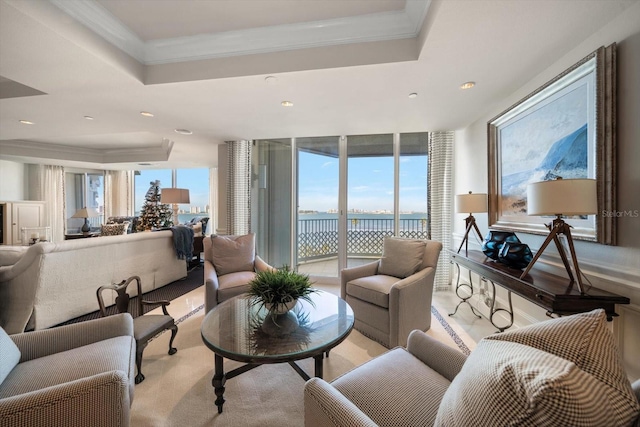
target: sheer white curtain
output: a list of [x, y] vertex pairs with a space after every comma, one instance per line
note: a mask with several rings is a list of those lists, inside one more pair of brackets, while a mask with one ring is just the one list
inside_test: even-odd
[[436, 290], [448, 289], [451, 281], [450, 274], [450, 257], [447, 249], [451, 249], [452, 217], [452, 180], [454, 132], [429, 132], [428, 176], [428, 206], [430, 222], [431, 239], [441, 242], [443, 246], [443, 250], [440, 256], [436, 273], [434, 286]]
[[252, 142], [245, 140], [227, 142], [228, 148], [228, 154], [227, 158], [228, 166], [227, 189], [227, 230], [229, 234], [236, 235], [246, 234], [250, 232], [251, 218], [251, 162]]
[[133, 194], [132, 196], [133, 187], [134, 171], [105, 171], [105, 220], [111, 216], [131, 216], [134, 214], [133, 209]]
[[65, 175], [63, 166], [39, 165], [32, 165], [33, 176], [36, 182], [31, 187], [35, 192], [31, 198], [35, 200], [41, 200], [46, 202], [45, 217], [45, 223], [51, 227], [51, 237], [53, 242], [59, 242], [64, 240], [65, 228]]

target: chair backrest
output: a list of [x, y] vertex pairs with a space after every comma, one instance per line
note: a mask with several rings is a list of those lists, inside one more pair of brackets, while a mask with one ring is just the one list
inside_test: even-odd
[[442, 250], [442, 243], [437, 241], [431, 240], [426, 240], [427, 244], [424, 254], [423, 261], [421, 268], [422, 269], [429, 267], [436, 268], [441, 250]]
[[130, 297], [127, 291], [127, 289], [130, 283], [135, 280], [137, 284], [137, 295], [140, 296], [136, 299], [138, 312], [140, 316], [144, 313], [142, 301], [142, 293], [141, 280], [139, 276], [132, 276], [125, 280], [124, 280], [117, 284], [103, 285], [97, 289], [96, 294], [101, 313], [104, 318], [108, 315], [104, 301], [103, 292], [107, 290], [115, 291], [117, 295], [115, 303], [118, 313], [125, 313], [129, 312], [129, 307]]

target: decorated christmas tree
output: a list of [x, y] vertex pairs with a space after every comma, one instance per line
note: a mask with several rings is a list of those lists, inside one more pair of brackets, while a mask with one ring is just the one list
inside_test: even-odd
[[145, 196], [145, 201], [143, 205], [137, 227], [137, 231], [142, 231], [160, 228], [170, 227], [173, 224], [171, 220], [172, 212], [169, 205], [160, 203], [160, 181], [158, 180], [150, 182], [150, 187]]

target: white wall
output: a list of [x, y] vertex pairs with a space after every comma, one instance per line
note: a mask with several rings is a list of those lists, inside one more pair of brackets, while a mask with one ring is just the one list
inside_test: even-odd
[[[466, 128], [456, 132], [455, 153], [455, 194], [465, 193], [470, 190], [476, 192], [488, 192], [487, 122], [601, 46], [606, 46], [614, 42], [618, 43], [617, 57], [618, 74], [617, 111], [618, 211], [631, 211], [640, 210], [640, 26], [640, 3], [637, 4], [569, 52], [561, 59], [523, 87], [489, 110], [475, 122]], [[628, 373], [633, 378], [640, 378], [640, 283], [640, 217], [620, 217], [618, 221], [618, 245], [614, 247], [580, 241], [576, 242], [576, 251], [581, 267], [595, 286], [631, 298], [631, 305], [620, 305], [615, 308], [620, 317], [615, 319], [612, 326], [618, 338]], [[516, 326], [547, 319], [544, 310], [515, 296]], [[560, 275], [566, 275], [555, 249], [552, 244], [538, 263], [543, 262]], [[454, 217], [454, 245], [459, 244], [464, 232], [464, 215], [457, 213]], [[544, 237], [522, 233], [518, 233], [519, 238], [535, 251], [542, 244]], [[488, 227], [486, 214], [479, 214], [475, 216], [482, 232], [486, 233]], [[506, 292], [499, 292], [498, 301], [505, 303]]]
[[25, 164], [4, 160], [0, 160], [0, 200], [6, 201], [25, 200], [27, 179], [26, 178], [26, 171]]

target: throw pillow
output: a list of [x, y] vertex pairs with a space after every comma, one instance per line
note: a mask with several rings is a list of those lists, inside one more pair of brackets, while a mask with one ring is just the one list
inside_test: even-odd
[[628, 425], [632, 419], [630, 413], [609, 398], [607, 389], [598, 379], [584, 371], [570, 361], [538, 349], [514, 342], [483, 339], [469, 357], [443, 396], [434, 426], [537, 426], [591, 426], [596, 427]]
[[383, 252], [379, 267], [378, 274], [386, 275], [396, 277], [402, 279], [414, 274], [422, 265], [426, 244], [425, 240], [410, 239], [394, 237], [385, 237], [383, 244]]
[[255, 251], [255, 234], [251, 234], [238, 236], [225, 236], [211, 235], [212, 249], [212, 261], [218, 275], [222, 275], [236, 272], [247, 271], [254, 271]]
[[0, 326], [0, 385], [19, 362], [21, 355], [20, 351], [8, 334]]
[[125, 234], [127, 229], [128, 224], [122, 223], [116, 224], [101, 224], [101, 236], [113, 236]]
[[597, 378], [608, 391], [608, 398], [610, 402], [616, 402], [620, 407], [631, 410], [635, 407], [636, 415], [640, 410], [639, 406], [625, 372], [623, 362], [614, 338], [607, 326], [605, 310], [601, 309], [545, 321], [512, 331], [490, 336], [489, 340], [515, 342], [539, 349], [575, 363], [579, 368]]

